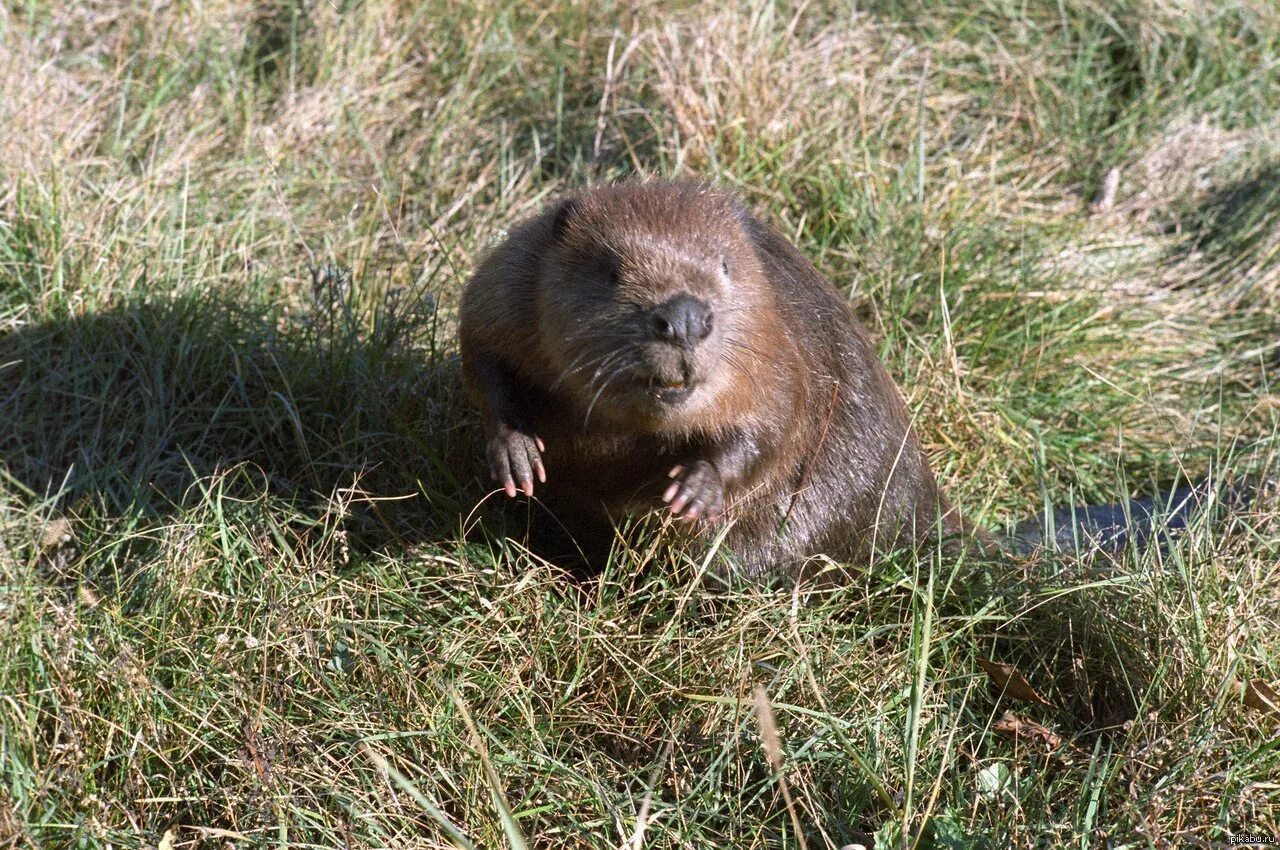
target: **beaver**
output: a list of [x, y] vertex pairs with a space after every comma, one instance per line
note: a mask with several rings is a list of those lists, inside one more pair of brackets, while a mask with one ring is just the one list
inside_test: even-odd
[[[995, 538], [963, 519], [940, 490], [898, 388], [877, 356], [871, 337], [833, 285], [782, 234], [750, 213], [735, 196], [704, 183], [653, 179], [600, 186], [568, 195], [517, 227], [482, 260], [464, 291], [459, 315], [463, 378], [482, 415], [490, 476], [511, 496], [541, 494], [576, 535], [597, 537], [619, 519], [661, 509], [691, 527], [691, 536], [704, 542], [721, 538], [733, 568], [750, 577], [791, 569], [819, 553], [841, 562], [867, 562], [875, 551], [945, 540], [971, 540], [990, 550]], [[1019, 532], [1027, 543], [1043, 530], [1034, 519]]]

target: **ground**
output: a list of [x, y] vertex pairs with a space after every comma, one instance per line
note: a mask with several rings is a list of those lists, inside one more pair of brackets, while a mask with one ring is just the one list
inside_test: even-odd
[[634, 174], [699, 174], [735, 190], [827, 272], [875, 334], [947, 492], [972, 519], [996, 530], [1046, 505], [1115, 500], [1192, 477], [1273, 469], [1280, 418], [1280, 9], [1270, 2], [1188, 0], [677, 4], [236, 0], [60, 3], [18, 0], [0, 8], [0, 847], [628, 847], [1197, 847], [1250, 835], [1280, 840], [1280, 716], [1265, 696], [1280, 680], [1280, 516], [1273, 497], [1196, 527], [1169, 548], [1096, 561], [889, 557], [853, 571], [844, 586], [719, 584], [670, 546], [621, 551], [601, 578], [579, 583], [491, 534], [474, 417], [457, 384], [457, 297], [480, 252], [560, 190]]

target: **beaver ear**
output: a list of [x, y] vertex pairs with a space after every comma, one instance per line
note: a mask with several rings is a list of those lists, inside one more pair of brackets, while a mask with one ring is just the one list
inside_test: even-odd
[[570, 222], [580, 211], [580, 203], [577, 198], [570, 197], [560, 202], [554, 210], [552, 217], [552, 231], [554, 239], [560, 239], [565, 233]]

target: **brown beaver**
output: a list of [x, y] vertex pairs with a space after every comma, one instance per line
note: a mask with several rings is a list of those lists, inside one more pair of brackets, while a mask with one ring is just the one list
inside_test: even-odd
[[[490, 474], [509, 494], [546, 495], [563, 523], [587, 536], [615, 520], [661, 507], [692, 524], [705, 541], [727, 528], [723, 544], [741, 571], [753, 576], [790, 567], [819, 552], [841, 561], [866, 561], [874, 550], [933, 541], [959, 534], [987, 543], [987, 537], [964, 522], [939, 490], [897, 387], [875, 354], [868, 334], [830, 282], [782, 235], [750, 214], [732, 195], [699, 183], [653, 180], [594, 188], [567, 197], [516, 228], [480, 265], [462, 297], [460, 337], [464, 377], [484, 416]], [[1041, 534], [1034, 522], [1025, 536]]]

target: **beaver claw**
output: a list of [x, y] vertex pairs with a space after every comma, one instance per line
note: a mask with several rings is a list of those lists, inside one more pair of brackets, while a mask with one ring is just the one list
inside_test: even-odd
[[712, 463], [699, 459], [685, 465], [678, 465], [670, 471], [669, 476], [675, 480], [669, 485], [663, 495], [663, 501], [667, 503], [671, 512], [679, 517], [692, 520], [703, 518], [713, 522], [719, 519], [723, 511], [724, 497], [724, 484], [720, 473]]
[[486, 452], [491, 478], [501, 484], [508, 497], [514, 497], [519, 491], [530, 497], [533, 493], [533, 478], [535, 473], [539, 482], [546, 483], [546, 474], [540, 453], [546, 449], [541, 439], [513, 428], [503, 425], [488, 442]]

